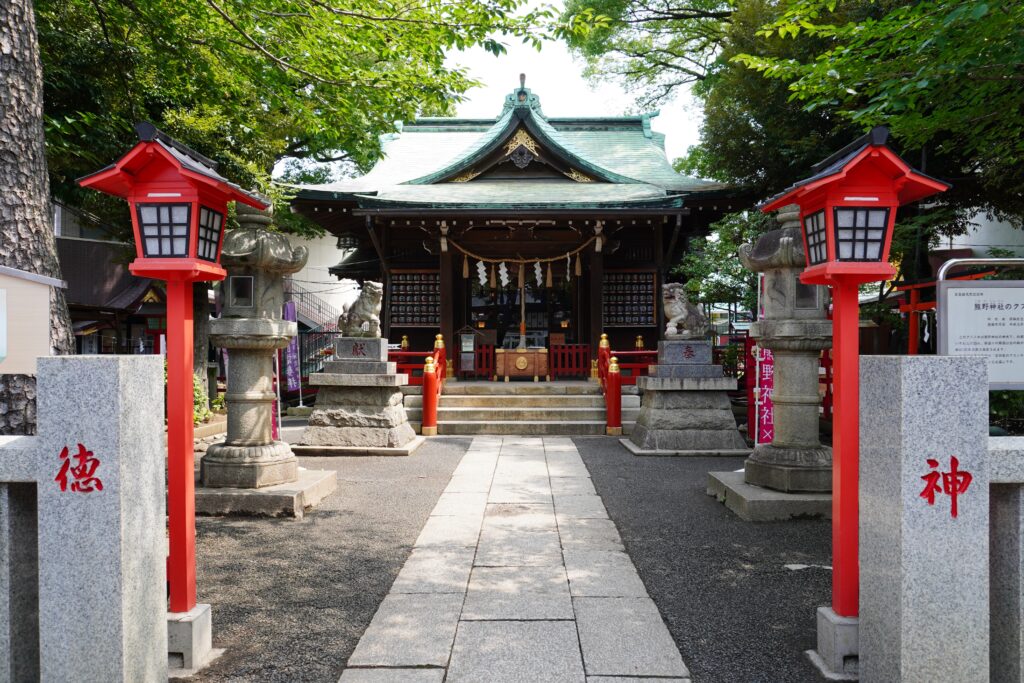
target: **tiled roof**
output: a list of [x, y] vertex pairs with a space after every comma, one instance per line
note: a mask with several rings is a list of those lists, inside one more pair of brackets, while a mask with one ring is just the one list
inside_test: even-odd
[[[721, 191], [728, 186], [676, 174], [664, 151], [664, 136], [651, 132], [650, 121], [657, 113], [635, 116], [563, 118], [544, 118], [539, 106], [539, 99], [526, 89], [529, 103], [517, 105], [510, 95], [501, 114], [495, 119], [424, 118], [382, 139], [382, 158], [367, 175], [323, 185], [302, 186], [299, 197], [357, 199], [362, 206], [371, 201], [367, 195], [375, 195], [373, 204], [390, 203], [538, 205], [604, 204], [665, 199], [673, 195]], [[467, 170], [516, 128], [517, 120], [530, 124], [539, 135], [538, 143], [558, 150], [586, 174], [611, 182], [580, 183], [520, 180], [474, 180], [464, 183], [443, 182], [461, 169]]]

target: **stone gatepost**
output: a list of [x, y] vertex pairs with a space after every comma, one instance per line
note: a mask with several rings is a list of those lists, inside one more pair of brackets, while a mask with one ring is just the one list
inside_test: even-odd
[[273, 405], [276, 395], [273, 389], [273, 361], [276, 350], [284, 348], [297, 333], [297, 323], [281, 319], [283, 300], [283, 276], [301, 270], [309, 256], [306, 247], [292, 248], [285, 236], [267, 229], [271, 222], [271, 214], [239, 204], [237, 208], [239, 228], [225, 234], [221, 261], [229, 274], [223, 286], [224, 302], [222, 317], [211, 322], [211, 343], [228, 351], [226, 406], [228, 414], [226, 439], [223, 443], [211, 445], [201, 461], [202, 481], [204, 487], [259, 488], [295, 481], [298, 475], [296, 458], [288, 444], [272, 438]]
[[168, 675], [168, 636], [166, 590], [165, 447], [163, 443], [164, 385], [160, 356], [64, 356], [38, 359], [38, 436], [0, 437], [0, 681], [113, 681], [166, 682]]
[[[860, 362], [859, 556], [860, 567], [859, 672], [861, 680], [915, 682], [954, 681], [964, 683], [989, 681], [989, 532], [990, 496], [988, 420], [988, 377], [985, 359], [974, 357], [910, 357], [866, 356]], [[819, 611], [819, 654], [826, 654], [835, 642], [832, 619], [821, 620]]]
[[806, 264], [799, 222], [799, 208], [792, 204], [778, 213], [782, 227], [762, 235], [754, 245], [742, 245], [738, 256], [746, 269], [764, 273], [764, 316], [752, 325], [750, 333], [761, 347], [771, 350], [774, 358], [774, 384], [772, 396], [775, 429], [773, 443], [759, 444], [746, 462], [744, 479], [746, 483], [786, 492], [830, 492], [832, 487], [832, 450], [819, 442], [819, 370], [821, 350], [831, 347], [832, 323], [827, 319], [828, 293], [826, 288], [801, 283], [799, 277]]

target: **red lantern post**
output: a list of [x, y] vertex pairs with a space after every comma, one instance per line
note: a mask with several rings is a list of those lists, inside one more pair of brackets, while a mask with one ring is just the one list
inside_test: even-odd
[[168, 531], [169, 537], [168, 581], [170, 588], [170, 613], [188, 612], [196, 606], [194, 468], [193, 447], [193, 329], [192, 282], [222, 280], [227, 273], [219, 264], [228, 201], [240, 201], [256, 208], [267, 209], [265, 201], [242, 190], [217, 174], [215, 163], [164, 134], [148, 122], [136, 125], [140, 142], [114, 164], [79, 180], [80, 185], [126, 199], [130, 204], [137, 256], [128, 269], [137, 276], [167, 281], [167, 328]]
[[949, 185], [915, 171], [887, 146], [888, 130], [880, 126], [814, 167], [815, 175], [802, 181], [760, 206], [766, 213], [790, 204], [799, 204], [807, 267], [800, 277], [803, 283], [829, 286], [833, 293], [834, 424], [833, 431], [833, 575], [832, 610], [841, 617], [855, 617], [859, 614], [858, 512], [859, 408], [859, 316], [858, 285], [893, 278], [896, 270], [888, 261], [897, 207], [948, 189]]

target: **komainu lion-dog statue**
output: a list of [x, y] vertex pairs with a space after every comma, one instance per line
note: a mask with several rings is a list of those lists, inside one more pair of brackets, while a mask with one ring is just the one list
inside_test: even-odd
[[[383, 293], [383, 284], [376, 282], [368, 281], [363, 284], [359, 296], [352, 302], [343, 307], [338, 322], [338, 328], [342, 335], [348, 337], [372, 337], [377, 338], [381, 337], [380, 316]], [[364, 323], [369, 328], [364, 330]]]
[[665, 334], [666, 338], [700, 339], [706, 336], [708, 329], [708, 320], [698, 307], [689, 301], [683, 285], [679, 283], [667, 283], [662, 286], [663, 308], [666, 320], [666, 327]]

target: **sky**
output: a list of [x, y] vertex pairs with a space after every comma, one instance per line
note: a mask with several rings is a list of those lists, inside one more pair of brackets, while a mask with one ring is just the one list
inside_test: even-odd
[[[457, 106], [457, 115], [463, 117], [496, 117], [501, 109], [505, 96], [518, 86], [520, 73], [526, 73], [526, 86], [539, 96], [544, 113], [548, 116], [593, 116], [635, 113], [634, 99], [618, 84], [606, 81], [595, 87], [582, 77], [584, 62], [574, 60], [563, 42], [546, 42], [540, 52], [518, 42], [509, 42], [507, 54], [497, 57], [478, 48], [456, 53], [449, 57], [449, 64], [468, 67], [469, 75], [484, 84], [466, 93], [466, 101]], [[683, 155], [689, 146], [699, 142], [700, 109], [686, 91], [660, 108], [661, 114], [652, 121], [652, 129], [666, 135], [666, 150], [670, 160]]]

